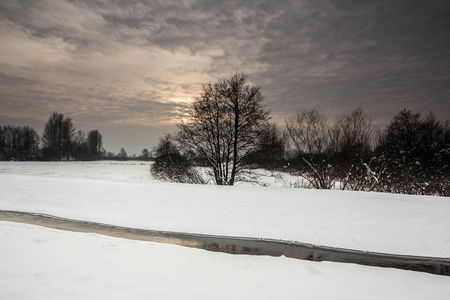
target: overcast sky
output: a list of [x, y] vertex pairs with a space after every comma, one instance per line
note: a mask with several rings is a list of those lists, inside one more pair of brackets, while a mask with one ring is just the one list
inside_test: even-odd
[[404, 108], [425, 114], [432, 110], [441, 120], [450, 119], [450, 1], [363, 0], [321, 1], [228, 1], [186, 0], [182, 1], [106, 0], [1, 0], [0, 5], [0, 125], [30, 125], [41, 133], [50, 114], [54, 111], [72, 118], [76, 128], [87, 132], [97, 128], [102, 134], [106, 150], [117, 153], [121, 147], [137, 155], [145, 148], [151, 149], [163, 133], [174, 132], [176, 118], [200, 92], [201, 85], [238, 71], [246, 73], [251, 84], [261, 86], [267, 106], [271, 109], [273, 120], [281, 123], [300, 109], [317, 107], [331, 118], [337, 113], [344, 113], [360, 105], [381, 127], [386, 126], [394, 114]]

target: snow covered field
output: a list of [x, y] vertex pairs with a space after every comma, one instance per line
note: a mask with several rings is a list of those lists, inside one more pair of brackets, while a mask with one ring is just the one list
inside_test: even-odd
[[[439, 257], [450, 257], [450, 198], [396, 195], [377, 193], [327, 191], [281, 188], [285, 183], [269, 178], [268, 183], [274, 187], [238, 186], [232, 187], [200, 186], [164, 183], [153, 180], [149, 173], [149, 164], [141, 162], [45, 163], [23, 162], [0, 162], [0, 209], [46, 213], [62, 217], [147, 229], [294, 240], [308, 243], [369, 251]], [[231, 298], [286, 299], [312, 298], [317, 299], [396, 299], [400, 298], [421, 299], [431, 296], [437, 299], [447, 299], [450, 289], [450, 278], [422, 273], [323, 262], [317, 263], [284, 258], [236, 256], [168, 245], [124, 240], [91, 234], [65, 232], [28, 225], [0, 222], [0, 299], [47, 298], [93, 298], [124, 299], [142, 298], [227, 299]]]
[[317, 263], [284, 258], [237, 255], [231, 255], [169, 245], [118, 239], [92, 234], [74, 233], [15, 223], [0, 222], [0, 299], [7, 299], [347, 299], [447, 299], [450, 292], [450, 278], [422, 273], [325, 262]]

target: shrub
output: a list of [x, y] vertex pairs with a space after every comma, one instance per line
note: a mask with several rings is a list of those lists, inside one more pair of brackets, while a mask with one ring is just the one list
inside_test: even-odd
[[156, 179], [161, 180], [180, 183], [205, 184], [205, 181], [185, 155], [182, 154], [176, 144], [171, 139], [169, 135], [161, 139], [158, 145], [154, 150], [155, 160], [151, 167], [151, 173]]

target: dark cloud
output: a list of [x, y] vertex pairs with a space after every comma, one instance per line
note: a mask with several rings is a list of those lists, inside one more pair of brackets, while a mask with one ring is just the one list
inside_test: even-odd
[[[449, 41], [446, 37], [450, 34], [444, 11], [449, 12], [449, 5], [433, 5], [422, 1], [410, 6], [411, 1], [398, 1], [394, 3], [381, 1], [349, 1], [345, 2], [337, 1], [336, 4], [324, 2], [305, 5], [285, 12], [271, 22], [269, 42], [264, 46], [261, 58], [269, 67], [265, 72], [282, 79], [274, 82], [270, 90], [281, 91], [281, 98], [292, 104], [300, 102], [308, 105], [327, 104], [330, 111], [336, 110], [333, 106], [347, 107], [361, 102], [375, 111], [377, 106], [384, 107], [389, 103], [397, 110], [402, 105], [409, 107], [419, 107], [423, 101], [432, 102], [434, 107], [449, 107], [445, 104], [449, 96], [449, 91], [444, 88], [449, 79]], [[393, 101], [398, 101], [399, 105], [393, 105]]]
[[[41, 83], [40, 81], [33, 79], [20, 77], [18, 76], [14, 76], [7, 73], [4, 73], [0, 71], [0, 85], [5, 86], [28, 86], [35, 85]], [[0, 65], [0, 69], [5, 66]]]
[[75, 120], [93, 125], [123, 126], [123, 132], [117, 126], [118, 133], [130, 134], [125, 128], [134, 128], [139, 132], [174, 128], [173, 120], [199, 92], [202, 84], [237, 70], [247, 72], [252, 83], [260, 85], [276, 120], [282, 120], [300, 108], [316, 106], [330, 114], [347, 111], [360, 105], [381, 124], [385, 124], [396, 112], [405, 107], [425, 113], [432, 109], [442, 120], [450, 115], [450, 3], [443, 1], [382, 0], [378, 1], [345, 0], [313, 1], [211, 1], [207, 0], [161, 1], [78, 0], [74, 1], [23, 0], [0, 2], [0, 101], [2, 115], [15, 116], [21, 120], [38, 116], [44, 121], [53, 110], [67, 113]]

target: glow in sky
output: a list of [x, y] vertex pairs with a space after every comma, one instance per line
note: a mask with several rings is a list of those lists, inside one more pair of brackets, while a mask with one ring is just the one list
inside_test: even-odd
[[175, 131], [175, 118], [185, 110], [201, 90], [201, 85], [238, 71], [247, 73], [252, 84], [260, 85], [267, 105], [272, 111], [273, 120], [281, 123], [298, 110], [316, 106], [331, 117], [360, 106], [382, 127], [403, 107], [426, 115], [431, 109], [441, 119], [449, 119], [450, 112], [450, 1], [363, 1], [359, 0], [325, 1], [218, 1], [192, 0], [181, 1], [57, 0], [8, 0], [0, 2], [0, 125], [30, 125], [40, 132], [51, 113], [55, 111], [73, 119], [76, 128], [85, 131], [97, 129], [102, 133], [106, 151], [117, 152], [123, 146], [129, 154], [139, 154], [143, 148], [152, 148], [163, 133]]

